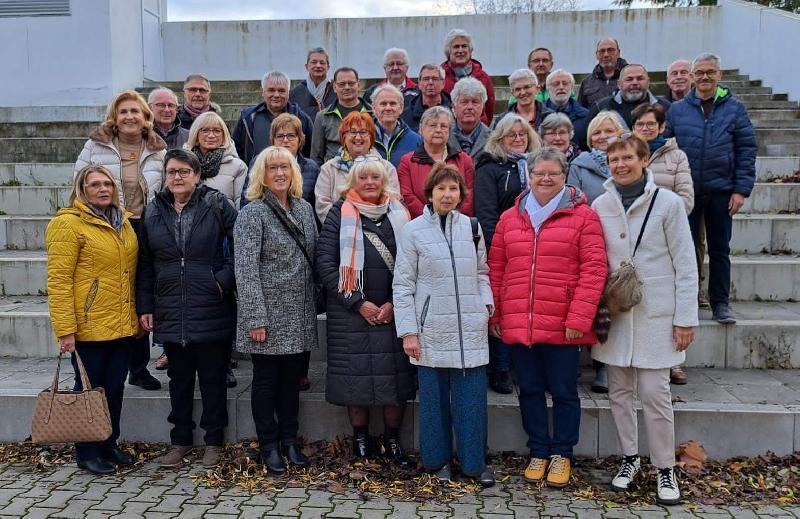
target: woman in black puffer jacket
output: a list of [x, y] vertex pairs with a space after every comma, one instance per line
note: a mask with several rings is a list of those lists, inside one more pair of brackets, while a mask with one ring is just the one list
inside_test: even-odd
[[415, 372], [397, 336], [394, 321], [392, 282], [398, 235], [409, 218], [408, 212], [398, 200], [396, 194], [387, 192], [389, 179], [387, 170], [381, 161], [372, 157], [357, 158], [350, 172], [349, 183], [343, 194], [344, 200], [337, 201], [328, 213], [317, 243], [317, 268], [327, 293], [327, 370], [326, 399], [333, 404], [347, 406], [351, 424], [354, 430], [354, 452], [361, 458], [370, 457], [371, 451], [368, 437], [369, 407], [382, 407], [385, 425], [384, 444], [386, 456], [401, 465], [408, 465], [399, 441], [399, 433], [406, 401], [413, 398], [415, 393]]
[[136, 302], [141, 324], [146, 330], [154, 332], [153, 341], [164, 345], [169, 362], [171, 412], [167, 420], [174, 425], [171, 434], [172, 449], [161, 460], [162, 466], [177, 466], [192, 447], [192, 411], [195, 377], [199, 379], [203, 408], [200, 424], [206, 432], [203, 465], [210, 468], [218, 463], [227, 423], [226, 400], [226, 374], [236, 322], [236, 308], [233, 293], [235, 285], [232, 232], [237, 214], [223, 193], [200, 184], [200, 162], [190, 151], [170, 150], [165, 157], [165, 187], [144, 210], [139, 241]]

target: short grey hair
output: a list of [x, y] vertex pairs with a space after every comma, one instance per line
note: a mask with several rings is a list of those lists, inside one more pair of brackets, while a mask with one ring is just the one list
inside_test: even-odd
[[521, 68], [514, 71], [508, 78], [508, 82], [510, 86], [515, 82], [524, 79], [529, 79], [533, 81], [534, 85], [539, 86], [538, 79], [534, 72], [527, 68]]
[[681, 58], [672, 62], [667, 69], [667, 71], [668, 75], [670, 71], [675, 67], [680, 64], [684, 64], [684, 63], [689, 65], [691, 71], [692, 66], [692, 62], [686, 59]]
[[427, 63], [422, 65], [420, 69], [418, 78], [421, 77], [423, 72], [427, 70], [432, 70], [438, 73], [440, 79], [445, 79], [446, 75], [444, 69], [440, 65], [433, 63]]
[[472, 77], [466, 77], [457, 81], [450, 94], [453, 104], [457, 103], [458, 98], [462, 96], [475, 97], [480, 97], [482, 103], [487, 103], [488, 95], [485, 87], [480, 81]]
[[278, 84], [284, 83], [288, 86], [290, 82], [288, 76], [284, 73], [275, 69], [264, 74], [261, 80], [261, 85], [262, 89], [266, 88], [267, 83], [270, 82]]
[[538, 136], [527, 120], [515, 113], [509, 113], [498, 121], [494, 129], [488, 138], [484, 148], [484, 151], [502, 162], [507, 162], [509, 159], [507, 150], [503, 146], [503, 140], [510, 131], [513, 126], [518, 123], [522, 125], [528, 136], [528, 145], [526, 152], [532, 152], [541, 148], [541, 142]]
[[572, 73], [562, 68], [558, 68], [550, 72], [547, 77], [545, 81], [545, 85], [547, 86], [551, 83], [551, 79], [555, 76], [560, 74], [564, 75], [564, 74], [568, 76], [574, 88], [575, 84], [575, 79]]
[[315, 54], [323, 54], [328, 62], [330, 62], [330, 59], [328, 53], [325, 48], [321, 47], [314, 47], [308, 51], [306, 64], [308, 64], [312, 55]]
[[561, 112], [555, 112], [546, 116], [541, 123], [539, 127], [539, 133], [543, 136], [545, 132], [558, 130], [559, 128], [566, 127], [569, 131], [571, 140], [574, 135], [574, 127], [572, 122], [568, 116]]
[[384, 63], [385, 65], [390, 55], [395, 54], [401, 54], [406, 65], [408, 65], [410, 61], [410, 58], [408, 53], [405, 49], [392, 47], [386, 50], [384, 54]]
[[553, 161], [559, 164], [562, 174], [566, 175], [568, 166], [568, 163], [565, 155], [561, 151], [554, 147], [550, 146], [546, 146], [541, 148], [537, 151], [529, 155], [527, 162], [528, 166], [528, 174], [531, 175], [535, 167], [539, 162], [546, 161]]
[[691, 69], [693, 73], [694, 72], [698, 63], [704, 61], [714, 61], [718, 69], [721, 69], [721, 59], [718, 55], [708, 52], [703, 52], [694, 58]]
[[166, 87], [158, 87], [152, 90], [148, 96], [148, 101], [147, 99], [148, 104], [152, 104], [154, 98], [156, 94], [164, 92], [170, 94], [178, 105], [178, 99], [176, 94], [170, 89]]
[[370, 99], [370, 103], [374, 105], [380, 93], [385, 92], [389, 92], [395, 95], [399, 100], [401, 110], [404, 105], [404, 97], [402, 92], [398, 88], [393, 85], [388, 83], [377, 86], [371, 95]]
[[198, 73], [194, 73], [189, 75], [188, 75], [184, 81], [183, 88], [185, 89], [187, 84], [192, 81], [196, 80], [200, 80], [205, 82], [207, 86], [211, 89], [210, 81], [205, 75]]
[[450, 55], [450, 49], [454, 40], [457, 38], [464, 38], [466, 39], [470, 49], [470, 51], [474, 50], [472, 36], [463, 29], [453, 29], [449, 31], [445, 38], [444, 47], [444, 54], [446, 59], [449, 59]]
[[419, 128], [422, 128], [427, 125], [430, 121], [437, 119], [441, 116], [444, 115], [448, 117], [451, 127], [454, 123], [454, 118], [451, 110], [447, 108], [439, 105], [426, 109], [420, 119]]

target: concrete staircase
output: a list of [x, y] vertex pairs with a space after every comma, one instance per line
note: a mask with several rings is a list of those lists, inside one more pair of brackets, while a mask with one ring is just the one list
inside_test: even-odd
[[[759, 138], [758, 182], [742, 213], [735, 217], [732, 246], [732, 291], [738, 324], [724, 327], [710, 320], [710, 312], [702, 312], [697, 341], [688, 351], [687, 364], [691, 369], [689, 386], [674, 389], [678, 440], [696, 439], [704, 443], [713, 457], [756, 454], [769, 449], [782, 454], [800, 449], [800, 233], [800, 184], [770, 182], [800, 169], [800, 110], [795, 102], [735, 70], [725, 72], [724, 82], [747, 105]], [[0, 442], [26, 438], [35, 394], [49, 383], [56, 349], [47, 311], [44, 230], [57, 209], [67, 204], [74, 160], [92, 128], [103, 118], [105, 107], [0, 108], [0, 396], [0, 414], [8, 419], [0, 421]], [[349, 433], [345, 410], [328, 405], [324, 399], [324, 316], [320, 317], [321, 348], [312, 355], [315, 378], [311, 392], [302, 394], [302, 433], [313, 439]], [[169, 406], [167, 391], [145, 392], [132, 387], [126, 398], [123, 434], [128, 439], [168, 441], [167, 414]], [[583, 418], [579, 455], [603, 455], [615, 452], [614, 430], [606, 398], [581, 388]], [[490, 394], [490, 448], [497, 450], [526, 450], [515, 397]], [[212, 99], [222, 106], [224, 119], [232, 127], [242, 107], [260, 101], [259, 81], [216, 81]], [[245, 362], [238, 389], [229, 392], [230, 439], [254, 436], [249, 410], [249, 371]], [[405, 435], [410, 445], [416, 428], [416, 406], [409, 406]], [[510, 92], [505, 78], [495, 78], [497, 99], [507, 99]], [[652, 73], [654, 93], [664, 93], [664, 72]], [[751, 429], [760, 428], [759, 442], [752, 442]], [[165, 84], [180, 94], [181, 83]], [[139, 90], [145, 94], [155, 86], [149, 83]], [[497, 101], [497, 112], [505, 110], [505, 101]], [[71, 374], [64, 373], [62, 383], [70, 384]]]

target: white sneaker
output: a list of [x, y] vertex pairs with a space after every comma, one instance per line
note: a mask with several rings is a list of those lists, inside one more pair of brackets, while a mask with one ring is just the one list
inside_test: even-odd
[[673, 468], [669, 468], [659, 469], [657, 475], [657, 503], [664, 505], [676, 505], [681, 503], [681, 496], [680, 492]]
[[612, 489], [616, 491], [627, 491], [631, 483], [640, 470], [641, 466], [641, 462], [639, 457], [635, 455], [630, 456], [624, 456], [621, 466], [618, 472], [611, 482]]

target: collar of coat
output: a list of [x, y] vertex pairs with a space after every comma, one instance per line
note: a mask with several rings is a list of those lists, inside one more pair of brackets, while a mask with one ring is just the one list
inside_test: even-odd
[[[619, 79], [620, 73], [622, 68], [629, 64], [625, 59], [619, 57], [617, 61], [614, 74], [610, 79], [615, 80]], [[593, 70], [592, 75], [599, 79], [606, 80], [605, 72], [602, 66], [598, 63]]]
[[[644, 172], [646, 176], [647, 180], [644, 190], [644, 194], [635, 200], [626, 213], [630, 213], [634, 208], [646, 203], [648, 203], [653, 193], [658, 186], [655, 184], [653, 172], [646, 168]], [[610, 178], [603, 183], [604, 188], [616, 202], [617, 205], [623, 215], [626, 214], [620, 195], [615, 186], [613, 178]]]
[[[108, 227], [109, 229], [113, 229], [109, 223], [106, 220], [95, 213], [85, 204], [79, 200], [76, 199], [70, 207], [65, 207], [58, 210], [57, 216], [69, 214], [78, 217], [84, 222], [89, 224]], [[122, 214], [123, 223], [131, 218], [132, 213], [123, 209]]]
[[[630, 103], [629, 102], [623, 99], [621, 94], [621, 90], [618, 90], [613, 97], [614, 101], [619, 105], [626, 103]], [[649, 90], [646, 92], [647, 96], [647, 103], [651, 105], [655, 105], [658, 101], [658, 100]], [[637, 105], [641, 104], [645, 101], [636, 101], [631, 103]]]
[[[422, 144], [421, 143], [413, 153], [411, 160], [418, 163], [428, 165], [433, 165], [435, 161], [430, 157]], [[454, 147], [448, 142], [446, 146], [447, 154], [446, 161], [456, 156], [463, 151], [462, 150]]]
[[657, 150], [651, 154], [650, 160], [648, 161], [648, 165], [653, 163], [656, 159], [669, 152], [678, 149], [676, 139], [673, 137], [667, 139], [664, 145]]
[[[586, 204], [587, 200], [585, 194], [577, 187], [566, 183], [566, 189], [556, 209], [547, 220], [565, 211], [569, 211], [573, 210], [579, 206]], [[526, 208], [527, 197], [532, 196], [530, 188], [527, 188], [517, 196], [515, 203], [521, 217], [530, 221]]]
[[[337, 116], [340, 120], [343, 119], [341, 112], [339, 109], [339, 103], [338, 98], [334, 103], [323, 111], [323, 115], [333, 115]], [[359, 112], [371, 112], [370, 106], [361, 96], [358, 99], [361, 105]]]
[[[107, 145], [111, 145], [116, 132], [112, 123], [104, 122], [93, 130], [89, 136], [90, 139]], [[153, 129], [143, 131], [143, 137], [146, 141], [146, 151], [153, 152], [166, 150], [167, 146], [165, 142]]]
[[[721, 85], [718, 85], [714, 97], [714, 103], [715, 105], [726, 101], [732, 97], [729, 89]], [[702, 100], [697, 96], [696, 88], [694, 86], [684, 100], [690, 103], [699, 106], [702, 104]]]

